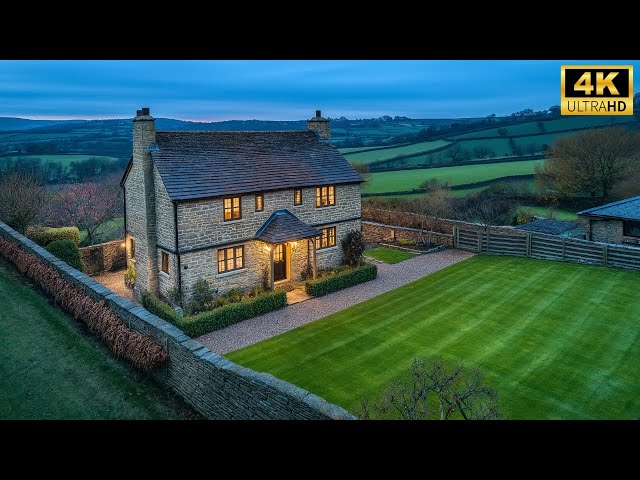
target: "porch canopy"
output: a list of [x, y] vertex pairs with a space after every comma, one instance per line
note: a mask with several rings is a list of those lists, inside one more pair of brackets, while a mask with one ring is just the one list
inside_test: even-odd
[[321, 232], [317, 229], [303, 222], [296, 216], [286, 209], [282, 209], [274, 212], [256, 233], [255, 238], [264, 242], [274, 244], [278, 244], [293, 241], [307, 239], [321, 236]]
[[278, 262], [279, 268], [283, 268], [282, 265], [284, 262], [284, 270], [279, 270], [280, 280], [283, 276], [286, 281], [287, 276], [286, 272], [290, 271], [290, 263], [283, 259], [282, 252], [283, 244], [300, 240], [309, 239], [307, 252], [314, 280], [317, 274], [315, 241], [311, 240], [317, 237], [321, 236], [321, 232], [317, 229], [303, 222], [292, 213], [286, 209], [282, 209], [274, 212], [256, 233], [255, 239], [271, 244], [280, 246], [268, 248], [270, 256], [270, 275], [269, 279], [270, 289], [273, 290], [276, 274], [274, 260], [274, 252], [277, 247], [279, 249]]

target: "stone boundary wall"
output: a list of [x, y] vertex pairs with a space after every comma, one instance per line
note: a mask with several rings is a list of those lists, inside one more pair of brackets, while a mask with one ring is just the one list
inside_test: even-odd
[[[392, 239], [403, 240], [422, 241], [421, 230], [412, 228], [390, 225], [366, 221], [362, 221], [362, 232], [366, 241], [376, 243], [383, 243]], [[431, 242], [438, 245], [443, 245], [453, 248], [453, 235], [435, 232], [431, 232]], [[425, 238], [428, 238], [428, 232], [425, 232]]]
[[167, 363], [150, 374], [157, 380], [168, 386], [205, 417], [215, 419], [356, 419], [345, 410], [301, 388], [265, 373], [260, 373], [234, 363], [211, 351], [200, 343], [189, 337], [176, 327], [152, 314], [142, 307], [117, 295], [88, 276], [67, 265], [33, 242], [0, 221], [0, 235], [16, 242], [26, 251], [32, 253], [55, 268], [65, 279], [83, 290], [97, 300], [105, 300], [110, 308], [133, 330], [149, 336], [159, 345], [165, 348], [168, 354]]
[[[419, 229], [421, 215], [409, 212], [396, 210], [389, 210], [373, 208], [363, 205], [362, 210], [362, 223], [369, 222], [398, 227], [406, 227], [412, 229]], [[481, 224], [471, 223], [463, 221], [447, 219], [438, 219], [429, 223], [433, 231], [449, 235], [453, 235], [454, 227], [462, 228], [466, 230], [481, 231], [485, 231], [485, 227]], [[489, 226], [487, 230], [497, 233], [508, 233], [525, 235], [527, 231], [519, 230], [512, 226]]]
[[124, 243], [124, 239], [120, 239], [100, 244], [80, 248], [80, 252], [85, 268], [85, 273], [89, 275], [93, 275], [109, 271], [114, 271], [126, 268], [126, 259]]

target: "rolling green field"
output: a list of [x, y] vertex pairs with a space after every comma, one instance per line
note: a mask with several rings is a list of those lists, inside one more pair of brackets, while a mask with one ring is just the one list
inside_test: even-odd
[[[575, 116], [577, 117], [555, 119], [542, 122], [546, 132], [552, 132], [562, 130], [600, 126], [608, 126], [628, 121], [626, 118], [601, 116]], [[507, 136], [518, 135], [528, 135], [542, 133], [536, 122], [528, 122], [504, 127], [507, 131]], [[460, 139], [467, 138], [478, 138], [494, 136], [499, 136], [498, 131], [499, 127], [463, 134], [452, 136], [452, 138]]]
[[43, 164], [50, 163], [60, 163], [67, 167], [72, 162], [76, 162], [85, 160], [89, 158], [96, 158], [114, 161], [118, 159], [116, 157], [95, 155], [73, 154], [65, 154], [57, 155], [59, 154], [49, 155], [44, 154], [42, 155], [37, 154], [35, 155], [5, 156], [0, 158], [0, 164], [7, 160], [37, 158], [41, 159]]
[[[543, 216], [549, 218], [549, 208], [547, 207], [535, 205], [527, 205], [519, 207], [518, 212], [528, 212], [534, 215]], [[558, 220], [569, 221], [576, 221], [577, 217], [576, 213], [565, 209], [555, 208], [553, 212], [554, 219]]]
[[256, 370], [270, 373], [310, 391], [357, 414], [363, 394], [374, 400], [386, 384], [406, 373], [414, 356], [442, 356], [449, 361], [457, 360], [470, 367], [479, 367], [499, 396], [502, 411], [507, 419], [640, 419], [640, 399], [638, 395], [640, 351], [640, 273], [593, 266], [520, 258], [477, 256], [404, 286], [299, 328], [226, 355], [231, 360]]
[[438, 141], [426, 142], [422, 142], [404, 146], [379, 150], [369, 150], [365, 152], [350, 154], [344, 152], [342, 148], [340, 152], [345, 153], [345, 158], [351, 162], [356, 163], [369, 163], [373, 161], [390, 159], [399, 155], [408, 155], [428, 151], [448, 145], [450, 142], [442, 140], [436, 140]]
[[401, 250], [385, 247], [379, 247], [375, 248], [369, 249], [364, 252], [364, 255], [378, 260], [390, 264], [394, 264], [412, 258], [416, 256], [416, 254]]
[[197, 417], [178, 397], [154, 383], [150, 378], [114, 358], [106, 346], [83, 330], [80, 324], [50, 304], [48, 300], [28, 284], [10, 264], [0, 256], [0, 331], [0, 419], [188, 419]]
[[542, 162], [539, 160], [499, 163], [423, 169], [405, 170], [373, 173], [369, 182], [366, 183], [363, 189], [363, 193], [379, 193], [410, 190], [417, 187], [426, 180], [434, 178], [443, 182], [449, 182], [449, 185], [459, 185], [489, 180], [502, 177], [516, 175], [528, 175], [534, 173], [534, 166]]

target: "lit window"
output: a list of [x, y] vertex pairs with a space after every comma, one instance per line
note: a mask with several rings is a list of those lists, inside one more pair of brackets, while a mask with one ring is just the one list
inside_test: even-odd
[[238, 247], [232, 247], [218, 250], [218, 273], [223, 273], [244, 268], [244, 246], [240, 246]]
[[302, 205], [302, 189], [294, 189], [294, 205]]
[[261, 192], [261, 194], [256, 194], [255, 197], [255, 212], [259, 212], [264, 210], [264, 196]]
[[322, 234], [320, 237], [316, 237], [316, 249], [320, 249], [332, 247], [336, 245], [336, 227], [329, 227], [321, 229]]
[[169, 274], [170, 272], [170, 263], [169, 254], [166, 252], [162, 251], [161, 254], [161, 269], [163, 273]]
[[232, 220], [241, 219], [241, 197], [237, 196], [238, 197], [232, 197], [224, 198], [223, 202], [224, 204], [224, 220], [227, 221]]
[[321, 208], [319, 207], [335, 206], [335, 186], [322, 186], [320, 187], [316, 187], [316, 207]]

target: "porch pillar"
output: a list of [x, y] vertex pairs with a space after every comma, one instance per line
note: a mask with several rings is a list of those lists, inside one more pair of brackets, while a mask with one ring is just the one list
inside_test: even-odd
[[270, 250], [269, 248], [270, 256], [270, 276], [269, 280], [270, 284], [270, 290], [273, 291], [274, 289], [274, 246], [270, 244]]
[[317, 272], [316, 251], [316, 246], [315, 239], [309, 239], [308, 241], [311, 243], [312, 247], [312, 278], [315, 280], [317, 276]]

